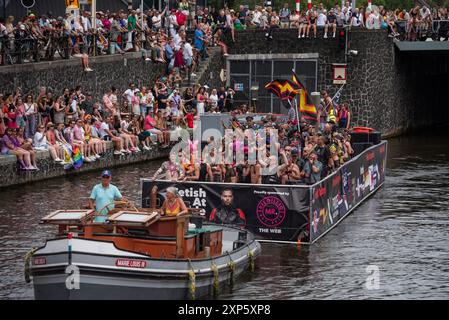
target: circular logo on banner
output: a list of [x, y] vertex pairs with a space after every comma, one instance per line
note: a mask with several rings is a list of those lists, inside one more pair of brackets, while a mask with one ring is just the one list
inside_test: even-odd
[[286, 215], [286, 209], [284, 204], [279, 198], [271, 196], [263, 198], [258, 204], [256, 210], [256, 215], [258, 219], [264, 226], [271, 227], [276, 227], [282, 223]]

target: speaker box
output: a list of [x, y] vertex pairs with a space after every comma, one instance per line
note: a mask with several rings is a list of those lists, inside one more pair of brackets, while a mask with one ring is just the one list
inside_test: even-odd
[[351, 142], [354, 143], [366, 143], [379, 144], [381, 141], [381, 133], [377, 131], [375, 131], [370, 133], [356, 132], [352, 132], [350, 133], [351, 137]]
[[374, 143], [366, 142], [359, 143], [355, 142], [357, 143], [351, 143], [352, 147], [354, 151], [354, 155], [352, 156], [356, 156], [360, 154], [365, 150], [374, 145], [372, 144]]

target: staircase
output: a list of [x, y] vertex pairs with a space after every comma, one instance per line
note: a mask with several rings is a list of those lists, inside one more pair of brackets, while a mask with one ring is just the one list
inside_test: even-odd
[[191, 77], [190, 81], [185, 79], [183, 81], [180, 86], [180, 92], [183, 93], [187, 87], [191, 87], [196, 84], [205, 85], [204, 80], [208, 78], [207, 73], [209, 69], [210, 64], [222, 54], [220, 52], [221, 48], [217, 46], [218, 47], [208, 47], [208, 57], [204, 60], [200, 59], [199, 65], [195, 71], [196, 77]]

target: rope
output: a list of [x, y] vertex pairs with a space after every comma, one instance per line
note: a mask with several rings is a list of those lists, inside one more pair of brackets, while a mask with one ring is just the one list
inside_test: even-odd
[[195, 296], [196, 286], [195, 280], [196, 276], [190, 259], [188, 260], [190, 268], [189, 273], [189, 290], [190, 298], [191, 300], [195, 300]]
[[219, 287], [219, 279], [218, 274], [219, 276], [218, 269], [218, 268], [214, 261], [213, 263], [212, 261], [211, 270], [212, 270], [214, 279], [213, 280], [213, 294], [214, 296], [218, 295]]
[[248, 251], [249, 263], [249, 270], [252, 272], [256, 271], [255, 270], [255, 266], [254, 251], [250, 250]]
[[229, 255], [229, 251], [228, 253], [230, 260], [231, 261], [227, 264], [230, 271], [230, 285], [232, 286], [234, 283], [234, 276], [235, 266], [236, 268], [235, 263], [232, 259], [230, 253]]
[[31, 259], [34, 254], [37, 250], [37, 247], [35, 247], [29, 251], [25, 256], [25, 261], [24, 274], [26, 283], [30, 283], [31, 281], [31, 276], [30, 278], [31, 271], [30, 273], [31, 267]]

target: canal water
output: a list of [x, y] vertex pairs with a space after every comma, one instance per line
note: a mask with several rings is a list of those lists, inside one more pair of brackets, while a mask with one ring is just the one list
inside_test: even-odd
[[[256, 271], [252, 274], [246, 274], [219, 297], [223, 299], [398, 299], [422, 298], [449, 299], [449, 149], [447, 127], [433, 132], [414, 133], [389, 141], [386, 183], [376, 194], [359, 207], [336, 228], [312, 246], [262, 244], [263, 253], [256, 263]], [[70, 177], [50, 180], [0, 191], [0, 299], [33, 299], [32, 285], [25, 283], [23, 274], [24, 256], [31, 247], [43, 244], [46, 237], [52, 235], [55, 228], [38, 224], [41, 217], [53, 210], [65, 208], [79, 208], [85, 204], [92, 186], [99, 181], [99, 172]], [[160, 162], [113, 169], [113, 183], [118, 186], [126, 197], [138, 203], [140, 196], [139, 177], [150, 177]]]

